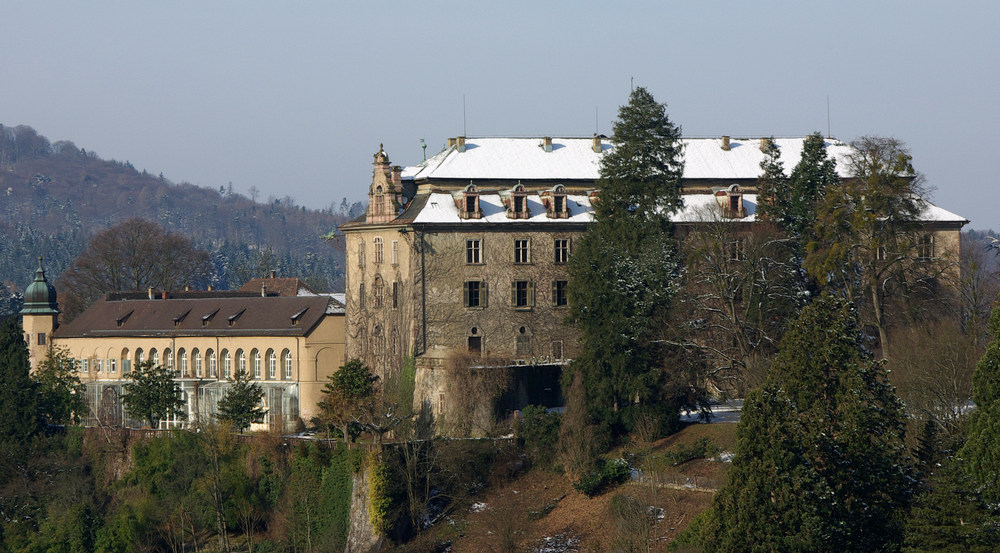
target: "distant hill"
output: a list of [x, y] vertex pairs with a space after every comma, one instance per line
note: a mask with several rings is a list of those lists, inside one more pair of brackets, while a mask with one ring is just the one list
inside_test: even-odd
[[44, 255], [50, 281], [54, 281], [79, 253], [94, 233], [133, 216], [143, 217], [189, 237], [212, 254], [217, 269], [210, 282], [198, 283], [224, 289], [239, 287], [244, 281], [275, 269], [280, 275], [300, 277], [318, 291], [343, 290], [343, 254], [320, 238], [341, 223], [362, 213], [365, 207], [359, 202], [349, 205], [346, 198], [320, 211], [298, 206], [289, 196], [258, 202], [232, 191], [231, 186], [214, 189], [170, 181], [163, 176], [136, 170], [128, 161], [107, 160], [68, 141], [51, 142], [28, 126], [7, 127], [0, 124], [0, 316], [17, 306], [17, 292], [30, 283], [39, 255]]

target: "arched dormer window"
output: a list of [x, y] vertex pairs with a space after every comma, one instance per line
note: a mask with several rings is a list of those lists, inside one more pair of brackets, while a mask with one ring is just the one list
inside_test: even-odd
[[374, 196], [372, 200], [373, 204], [373, 210], [375, 215], [384, 215], [385, 213], [384, 191], [381, 185], [375, 187]]
[[546, 213], [548, 218], [568, 218], [570, 214], [568, 209], [566, 188], [562, 185], [557, 185], [550, 190], [544, 191], [542, 195], [543, 202], [546, 208]]
[[526, 219], [530, 218], [530, 211], [528, 207], [527, 192], [524, 186], [519, 183], [509, 192], [509, 201], [507, 207], [507, 212], [508, 218], [515, 219]]
[[460, 199], [460, 217], [464, 219], [478, 219], [482, 217], [482, 211], [480, 205], [480, 195], [476, 186], [470, 183], [462, 192]]

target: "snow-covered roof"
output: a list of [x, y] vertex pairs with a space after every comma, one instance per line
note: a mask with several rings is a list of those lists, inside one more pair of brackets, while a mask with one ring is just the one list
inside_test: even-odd
[[[571, 217], [563, 219], [554, 219], [547, 217], [545, 208], [537, 194], [528, 194], [527, 199], [531, 217], [527, 219], [507, 218], [506, 209], [499, 195], [495, 193], [481, 193], [478, 202], [484, 214], [481, 219], [462, 219], [452, 194], [431, 192], [424, 207], [416, 216], [412, 223], [458, 223], [476, 225], [499, 223], [589, 223], [593, 221], [593, 212], [589, 197], [582, 195], [567, 195], [567, 204]], [[723, 217], [718, 200], [711, 194], [684, 194], [682, 208], [671, 216], [671, 220], [677, 223], [692, 223], [716, 221], [735, 222], [756, 222], [757, 194], [743, 194], [743, 207], [747, 215], [741, 218]], [[918, 220], [928, 222], [967, 223], [966, 219], [923, 200], [924, 208]]]
[[[456, 146], [449, 147], [419, 165], [405, 168], [402, 174], [403, 179], [465, 179], [474, 180], [497, 179], [598, 180], [600, 160], [603, 154], [614, 148], [609, 139], [602, 139], [602, 153], [593, 151], [593, 138], [553, 138], [551, 152], [542, 147], [542, 138], [467, 138], [464, 152], [459, 152]], [[759, 176], [764, 155], [760, 148], [761, 139], [731, 138], [729, 150], [722, 150], [722, 138], [684, 138], [684, 179], [753, 179]], [[805, 138], [774, 138], [786, 170], [790, 170], [799, 160]], [[848, 177], [846, 156], [851, 152], [850, 146], [838, 140], [827, 139], [827, 154], [837, 160], [837, 169], [841, 176]]]
[[431, 193], [424, 207], [414, 219], [413, 223], [464, 223], [475, 224], [498, 223], [588, 223], [592, 221], [592, 209], [588, 196], [567, 194], [567, 206], [570, 214], [568, 218], [556, 219], [549, 218], [538, 194], [528, 194], [526, 198], [531, 217], [527, 219], [512, 219], [507, 217], [506, 209], [498, 193], [483, 193], [479, 195], [479, 205], [484, 215], [479, 219], [464, 219], [460, 217], [458, 208], [451, 194], [443, 193]]

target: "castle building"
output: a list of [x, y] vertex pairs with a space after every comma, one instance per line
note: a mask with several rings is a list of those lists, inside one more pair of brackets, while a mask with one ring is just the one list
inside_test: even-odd
[[[447, 390], [440, 371], [451, 354], [484, 358], [484, 365], [504, 364], [532, 371], [556, 371], [578, 353], [577, 332], [564, 321], [568, 312], [568, 262], [575, 244], [593, 221], [592, 203], [599, 200], [598, 180], [601, 157], [614, 146], [597, 135], [591, 138], [451, 138], [442, 152], [413, 167], [393, 166], [382, 148], [375, 154], [366, 215], [342, 226], [346, 256], [346, 344], [348, 357], [361, 359], [383, 376], [399, 370], [410, 355], [416, 363], [416, 401], [440, 415], [447, 411]], [[683, 208], [672, 217], [681, 237], [715, 221], [747, 229], [756, 224], [756, 185], [768, 140], [726, 138], [684, 139]], [[924, 201], [922, 256], [958, 258], [959, 234], [965, 219]], [[799, 160], [805, 138], [774, 139], [786, 167], [793, 167]], [[846, 178], [851, 146], [830, 138], [825, 145], [842, 178]], [[521, 403], [558, 401], [558, 390], [544, 398], [528, 389]], [[550, 377], [542, 388], [554, 383]]]
[[343, 295], [314, 293], [298, 280], [273, 277], [253, 280], [237, 291], [175, 291], [121, 292], [107, 294], [66, 325], [59, 325], [56, 293], [40, 267], [27, 291], [25, 305], [21, 312], [32, 368], [37, 367], [52, 347], [62, 348], [76, 363], [80, 378], [86, 386], [89, 413], [85, 424], [140, 425], [122, 406], [121, 393], [129, 372], [138, 364], [149, 361], [175, 371], [177, 383], [185, 403], [186, 418], [163, 420], [160, 427], [179, 427], [213, 418], [218, 402], [236, 371], [241, 369], [265, 390], [266, 421], [251, 428], [257, 430], [292, 431], [317, 414], [317, 406], [328, 377], [345, 362]]

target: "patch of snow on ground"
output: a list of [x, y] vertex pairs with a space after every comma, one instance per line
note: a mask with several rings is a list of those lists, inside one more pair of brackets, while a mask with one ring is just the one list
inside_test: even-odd
[[721, 462], [732, 462], [733, 456], [734, 458], [734, 453], [725, 451], [718, 454], [717, 460]]
[[533, 553], [571, 553], [579, 551], [578, 545], [580, 540], [574, 536], [569, 536], [565, 534], [557, 534], [557, 535], [543, 538], [541, 544], [533, 550]]
[[474, 513], [478, 513], [488, 508], [486, 504], [482, 502], [476, 502], [470, 507], [470, 511]]

